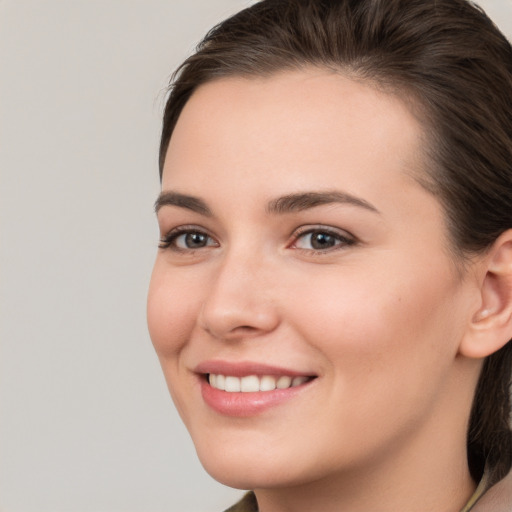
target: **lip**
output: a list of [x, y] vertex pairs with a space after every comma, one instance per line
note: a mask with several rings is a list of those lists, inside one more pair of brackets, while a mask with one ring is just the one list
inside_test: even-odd
[[240, 362], [236, 363], [218, 360], [220, 361], [207, 361], [200, 364], [193, 371], [198, 374], [207, 374], [211, 373], [241, 377], [252, 375], [262, 376], [267, 375], [277, 376], [286, 375], [291, 377], [302, 376], [317, 376], [313, 373], [294, 370], [283, 367], [268, 365], [263, 363], [253, 362]]
[[313, 374], [254, 362], [233, 363], [224, 361], [209, 361], [200, 364], [194, 369], [200, 380], [201, 394], [204, 401], [210, 408], [221, 415], [235, 417], [249, 417], [261, 414], [267, 410], [285, 403], [291, 400], [309, 388], [316, 379], [310, 380], [299, 386], [260, 392], [228, 392], [217, 389], [209, 385], [206, 375], [210, 373], [240, 377], [255, 375], [260, 377], [265, 375], [280, 376], [284, 375], [292, 377], [302, 376], [317, 377]]

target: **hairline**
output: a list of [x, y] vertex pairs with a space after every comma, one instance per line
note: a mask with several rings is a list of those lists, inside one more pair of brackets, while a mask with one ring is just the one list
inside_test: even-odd
[[[441, 171], [435, 147], [439, 138], [439, 134], [435, 127], [435, 115], [422, 99], [419, 92], [407, 82], [396, 79], [391, 75], [382, 75], [370, 68], [365, 68], [363, 62], [359, 65], [353, 64], [342, 65], [335, 63], [316, 61], [305, 61], [300, 62], [295, 58], [289, 62], [260, 69], [256, 71], [244, 70], [224, 70], [220, 73], [212, 74], [193, 88], [183, 104], [170, 134], [165, 143], [165, 155], [162, 160], [160, 172], [160, 180], [162, 180], [164, 164], [171, 139], [182, 112], [190, 100], [203, 86], [225, 80], [238, 79], [247, 80], [270, 79], [284, 73], [296, 71], [300, 72], [315, 70], [337, 74], [354, 82], [362, 84], [400, 101], [417, 122], [420, 127], [419, 151], [417, 165], [418, 172], [411, 171], [406, 174], [438, 201], [442, 209], [445, 229], [445, 250], [453, 264], [455, 271], [461, 280], [467, 273], [468, 265], [476, 254], [465, 251], [459, 247], [452, 231], [452, 226], [447, 205], [433, 175]], [[179, 68], [174, 75], [178, 75]]]

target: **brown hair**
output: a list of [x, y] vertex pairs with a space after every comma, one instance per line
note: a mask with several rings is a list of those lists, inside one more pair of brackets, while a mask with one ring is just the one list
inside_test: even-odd
[[[443, 206], [454, 249], [462, 262], [467, 255], [485, 251], [501, 233], [512, 227], [512, 47], [481, 9], [466, 0], [263, 0], [231, 17], [211, 30], [192, 55], [176, 71], [164, 113], [160, 152], [160, 174], [172, 133], [182, 109], [198, 86], [218, 78], [232, 76], [263, 76], [286, 70], [312, 66], [328, 67], [412, 99], [412, 105], [419, 109], [427, 138], [428, 170], [418, 180], [438, 198]], [[510, 409], [509, 389], [512, 369], [512, 341], [486, 359], [477, 388], [468, 433], [468, 457], [470, 470], [476, 481], [480, 478], [485, 462], [492, 469], [494, 481], [501, 478], [512, 465], [512, 436], [509, 423]]]

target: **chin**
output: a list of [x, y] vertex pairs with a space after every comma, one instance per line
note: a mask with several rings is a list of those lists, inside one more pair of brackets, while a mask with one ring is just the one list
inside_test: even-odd
[[322, 478], [324, 468], [320, 467], [317, 462], [308, 459], [307, 453], [300, 454], [296, 449], [292, 451], [292, 447], [287, 448], [281, 445], [281, 449], [277, 450], [268, 443], [266, 447], [254, 443], [241, 446], [234, 443], [228, 447], [219, 443], [215, 446], [202, 446], [196, 442], [198, 456], [203, 466], [210, 476], [222, 484], [233, 488], [245, 490], [250, 489], [264, 489], [292, 487]]
[[196, 450], [201, 463], [210, 476], [219, 482], [232, 488], [243, 489], [266, 488], [284, 484], [287, 479], [285, 472], [290, 471], [287, 464], [281, 464], [279, 455], [270, 449], [264, 450], [254, 444], [246, 444], [233, 443], [228, 446], [224, 443], [215, 442], [203, 444], [196, 442]]
[[289, 487], [302, 483], [297, 477], [297, 475], [291, 474], [289, 468], [270, 467], [259, 462], [252, 462], [244, 459], [237, 464], [227, 464], [225, 460], [220, 463], [211, 460], [205, 461], [201, 460], [203, 466], [210, 476], [222, 484], [234, 488], [244, 490], [259, 489], [267, 489], [279, 487]]
[[204, 446], [196, 442], [196, 450], [201, 463], [210, 476], [219, 482], [230, 487], [241, 489], [252, 489], [275, 479], [275, 471], [270, 467], [270, 456], [266, 461], [262, 454], [261, 449], [259, 454], [254, 453], [250, 446], [245, 446], [239, 449], [234, 443], [227, 447], [222, 443], [208, 443]]
[[249, 490], [257, 488], [268, 488], [268, 478], [263, 478], [261, 474], [262, 472], [261, 468], [255, 468], [248, 464], [232, 465], [228, 466], [225, 462], [219, 463], [208, 460], [209, 461], [200, 460], [204, 468], [211, 477], [220, 483], [229, 487], [242, 490]]

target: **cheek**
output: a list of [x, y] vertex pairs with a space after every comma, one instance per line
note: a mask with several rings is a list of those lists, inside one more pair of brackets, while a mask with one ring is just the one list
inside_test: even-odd
[[[402, 273], [394, 276], [390, 266], [387, 273], [355, 272], [334, 272], [330, 278], [317, 276], [311, 292], [294, 301], [293, 318], [295, 329], [316, 351], [324, 365], [326, 410], [332, 411], [332, 428], [324, 436], [333, 438], [332, 455], [336, 457], [336, 446], [347, 449], [336, 432], [344, 432], [344, 439], [361, 440], [361, 445], [377, 450], [379, 445], [384, 446], [410, 432], [426, 418], [449, 385], [450, 369], [455, 357], [459, 331], [453, 322], [451, 301], [458, 299], [449, 277], [441, 272], [437, 276], [409, 272], [402, 266]], [[356, 451], [364, 448], [353, 446]]]
[[199, 306], [198, 291], [190, 280], [184, 278], [183, 273], [169, 268], [158, 256], [151, 278], [148, 294], [147, 309], [147, 319], [150, 336], [161, 366], [168, 388], [177, 410], [184, 422], [188, 425], [187, 405], [190, 401], [186, 399], [191, 391], [188, 386], [186, 376], [187, 371], [182, 364], [183, 356], [196, 324], [197, 313]]
[[147, 311], [147, 319], [150, 336], [157, 354], [162, 361], [178, 357], [179, 354], [189, 338], [197, 317], [198, 303], [197, 291], [180, 273], [167, 269], [165, 263], [157, 259], [152, 275], [148, 292]]
[[453, 278], [446, 272], [436, 273], [396, 264], [396, 273], [391, 264], [386, 266], [386, 272], [372, 271], [366, 268], [364, 273], [353, 268], [346, 271], [333, 269], [332, 275], [316, 276], [314, 289], [299, 301], [295, 300], [294, 320], [306, 339], [311, 340], [319, 351], [325, 354], [333, 367], [340, 366], [347, 369], [346, 375], [352, 375], [351, 369], [385, 372], [393, 379], [393, 368], [398, 368], [401, 374], [410, 371], [413, 375], [417, 365], [429, 371], [444, 359], [447, 365], [456, 352], [457, 332], [454, 328], [454, 311], [457, 293]]

